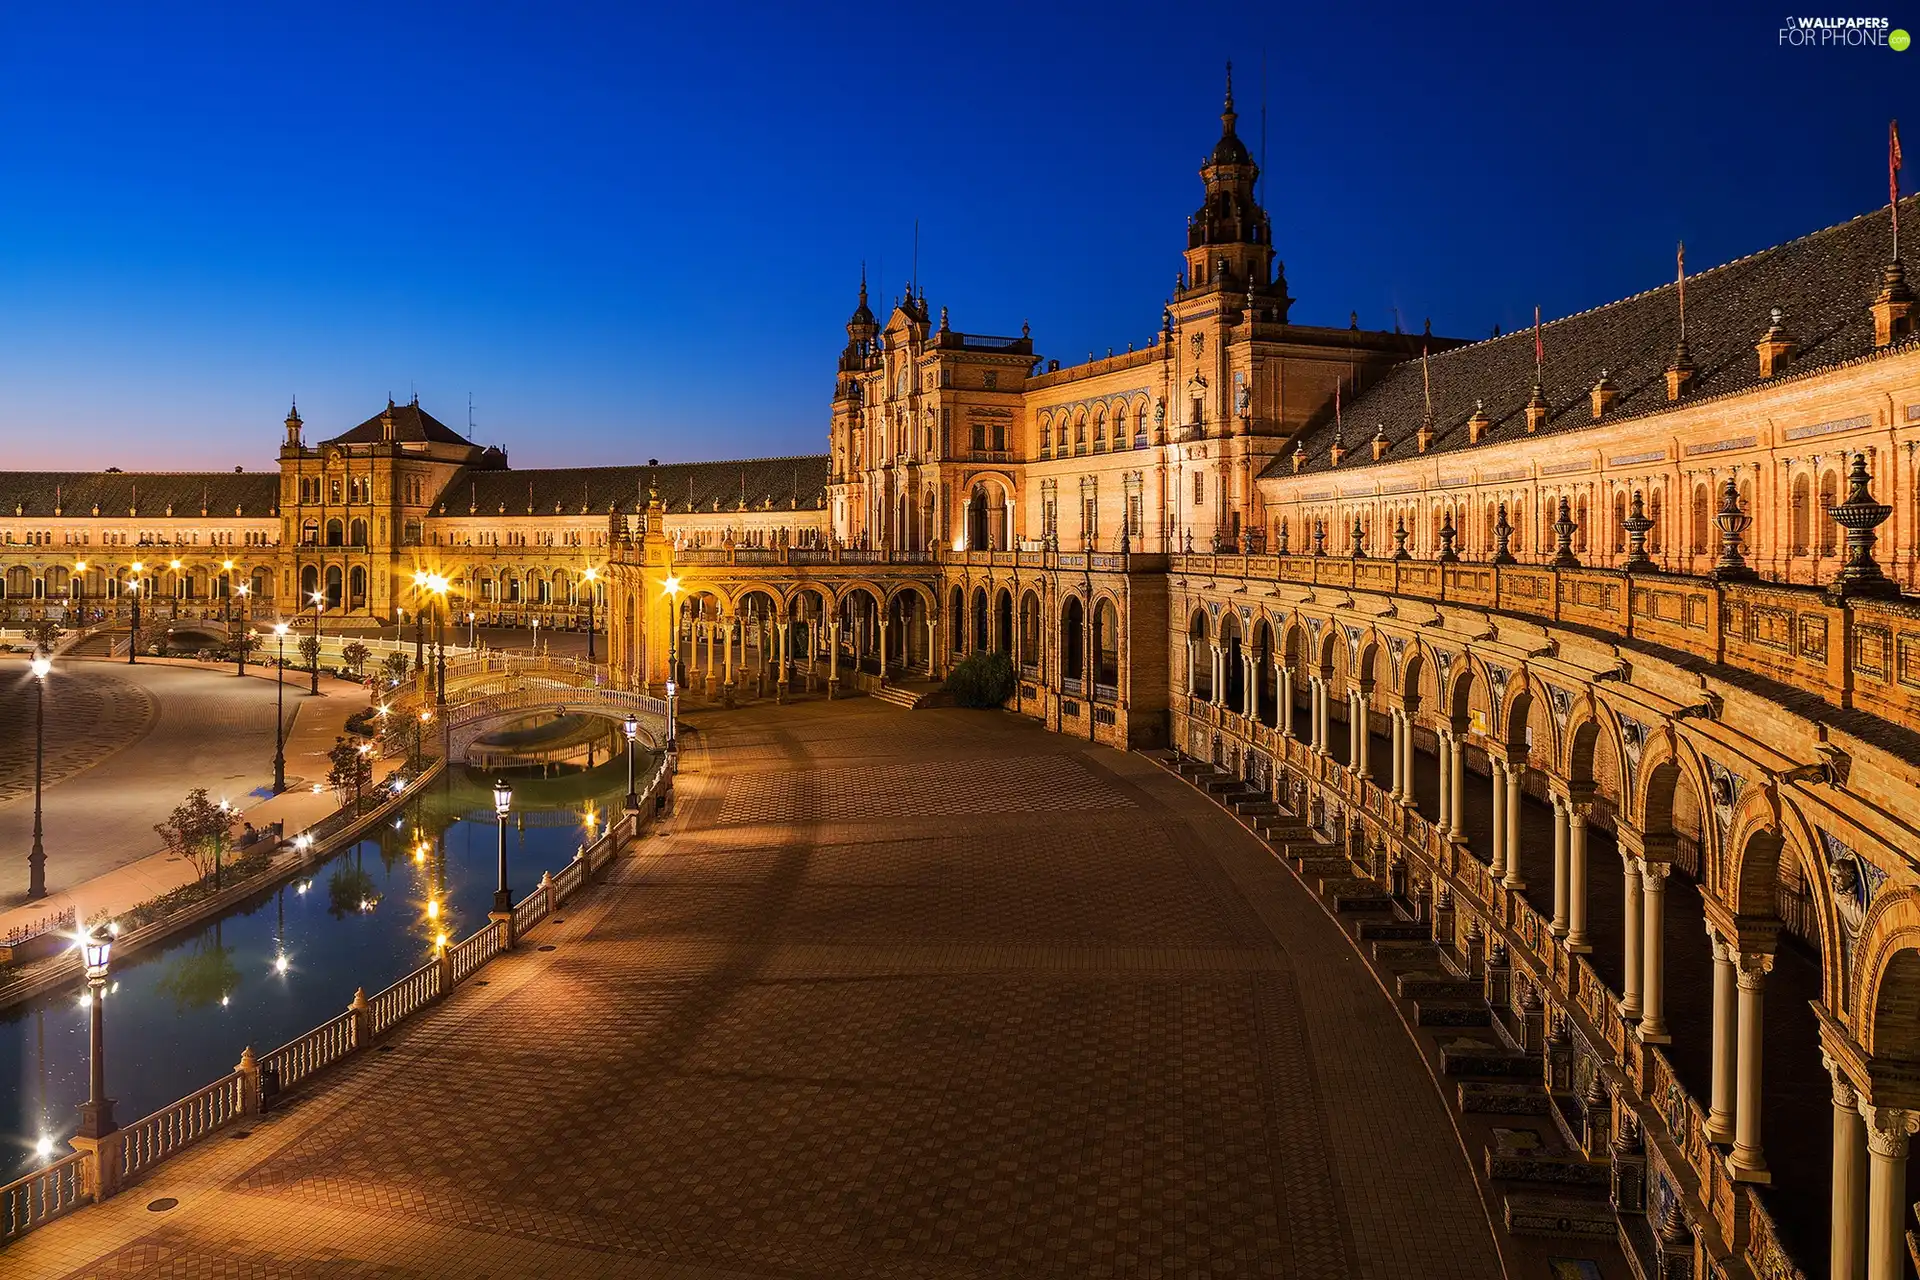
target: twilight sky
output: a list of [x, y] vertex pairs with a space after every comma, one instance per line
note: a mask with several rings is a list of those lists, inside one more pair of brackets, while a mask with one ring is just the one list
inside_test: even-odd
[[[1028, 319], [1041, 353], [1071, 363], [1153, 333], [1201, 187], [1194, 170], [1217, 136], [1222, 61], [1234, 58], [1242, 134], [1258, 154], [1264, 55], [1268, 208], [1301, 323], [1393, 324], [1468, 336], [1582, 309], [1667, 281], [1679, 237], [1701, 269], [1884, 203], [1886, 123], [1915, 86], [1920, 50], [1779, 47], [1780, 12], [1754, 5], [1145, 4], [960, 6], [501, 3], [160, 4], [0, 4], [0, 468], [121, 466], [130, 470], [269, 466], [291, 394], [318, 440], [376, 413], [391, 392], [463, 428], [472, 394], [478, 440], [506, 444], [520, 467], [822, 451], [834, 363], [865, 258], [878, 310], [904, 287], [918, 217], [920, 281], [959, 329], [1012, 334]], [[1920, 30], [1920, 4], [1902, 0], [1892, 24]], [[1920, 109], [1913, 110], [1908, 149], [1920, 171]]]

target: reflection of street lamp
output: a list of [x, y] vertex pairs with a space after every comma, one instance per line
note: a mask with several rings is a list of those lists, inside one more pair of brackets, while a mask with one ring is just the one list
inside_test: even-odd
[[507, 875], [506, 821], [511, 808], [512, 798], [512, 787], [504, 780], [499, 780], [494, 784], [493, 795], [497, 821], [498, 849], [498, 883], [494, 899], [494, 912], [511, 914], [513, 908]]
[[630, 713], [622, 725], [627, 745], [627, 763], [628, 783], [625, 806], [630, 811], [639, 809], [635, 783], [635, 767], [634, 756], [639, 725], [636, 716]]
[[284, 695], [285, 641], [290, 628], [286, 622], [275, 622], [273, 629], [278, 641], [279, 668], [276, 672], [276, 750], [274, 758], [274, 793], [279, 794], [285, 790], [284, 753]]
[[129, 639], [129, 664], [134, 664], [136, 660], [140, 622], [140, 575], [144, 568], [143, 562], [136, 560], [131, 565], [133, 575], [130, 585], [131, 599], [131, 617]]
[[318, 667], [321, 612], [327, 598], [322, 590], [316, 590], [310, 599], [314, 606], [313, 623], [313, 634], [314, 648], [311, 666], [311, 680], [310, 695], [319, 694], [318, 677]]
[[50, 657], [36, 653], [29, 666], [36, 685], [36, 748], [34, 782], [34, 813], [31, 849], [29, 857], [29, 877], [28, 900], [38, 900], [46, 895], [42, 816], [42, 787], [44, 752], [44, 686], [51, 667]]
[[81, 1137], [98, 1139], [112, 1133], [117, 1128], [112, 1115], [112, 1100], [105, 1096], [103, 998], [112, 947], [112, 928], [95, 927], [81, 939], [81, 947], [90, 997], [90, 1062], [89, 1097], [81, 1109], [79, 1132]]
[[415, 722], [414, 749], [414, 767], [416, 771], [421, 768], [423, 760], [423, 737], [425, 725], [431, 722], [433, 714], [431, 710], [422, 709]]
[[587, 586], [587, 658], [590, 663], [595, 660], [595, 584], [597, 580], [597, 569], [588, 566], [583, 572], [582, 576]]

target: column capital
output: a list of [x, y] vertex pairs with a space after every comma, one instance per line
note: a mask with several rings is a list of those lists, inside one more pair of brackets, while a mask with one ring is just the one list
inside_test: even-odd
[[1710, 920], [1705, 922], [1705, 930], [1709, 938], [1714, 962], [1721, 964], [1732, 964], [1734, 956], [1733, 949], [1724, 934], [1716, 928], [1713, 922]]
[[1906, 1156], [1910, 1135], [1920, 1130], [1920, 1112], [1900, 1108], [1878, 1107], [1863, 1099], [1858, 1104], [1865, 1123], [1868, 1149], [1873, 1155], [1888, 1159], [1897, 1159]]
[[1838, 1059], [1823, 1049], [1821, 1053], [1822, 1063], [1830, 1073], [1833, 1105], [1839, 1110], [1856, 1111], [1861, 1103], [1860, 1095]]
[[1672, 865], [1667, 862], [1646, 858], [1636, 859], [1641, 878], [1650, 888], [1658, 883], [1662, 885], [1672, 870]]
[[1741, 990], [1758, 992], [1763, 988], [1765, 975], [1773, 968], [1774, 956], [1770, 953], [1752, 953], [1742, 952], [1737, 957], [1737, 981]]

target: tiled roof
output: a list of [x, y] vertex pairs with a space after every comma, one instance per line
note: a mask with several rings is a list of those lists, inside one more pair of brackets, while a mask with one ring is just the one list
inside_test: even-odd
[[268, 517], [275, 511], [280, 477], [277, 472], [228, 472], [178, 473], [68, 472], [0, 472], [0, 519], [11, 517], [18, 510], [23, 516], [54, 518], [56, 506], [68, 517], [92, 516], [97, 503], [101, 517], [127, 517], [136, 507], [140, 518], [162, 519], [170, 505], [176, 518], [199, 517], [203, 507], [213, 516], [234, 516], [237, 507], [246, 517]]
[[472, 447], [472, 442], [422, 410], [416, 402], [403, 405], [395, 405], [390, 402], [388, 409], [344, 433], [323, 443], [380, 443], [385, 439], [381, 422], [384, 413], [391, 413], [394, 423], [394, 440], [401, 442], [425, 442], [451, 444]]
[[[1747, 389], [1761, 382], [1755, 344], [1768, 328], [1771, 307], [1784, 310], [1783, 330], [1797, 345], [1787, 373], [1855, 358], [1874, 350], [1874, 324], [1868, 306], [1879, 292], [1891, 245], [1888, 210], [1884, 209], [1711, 269], [1687, 275], [1687, 340], [1696, 374], [1675, 407], [1703, 397]], [[1550, 415], [1535, 435], [1565, 433], [1668, 407], [1666, 377], [1679, 336], [1676, 283], [1543, 325], [1544, 389]], [[1523, 410], [1535, 383], [1534, 333], [1529, 329], [1430, 356], [1435, 437], [1427, 454], [1483, 449], [1528, 438]], [[1420, 359], [1399, 364], [1349, 402], [1343, 413], [1345, 455], [1338, 471], [1374, 465], [1370, 443], [1382, 423], [1391, 446], [1381, 464], [1419, 457], [1413, 437], [1425, 415]], [[1333, 470], [1328, 452], [1336, 431], [1331, 414], [1301, 436], [1306, 458], [1301, 474]], [[1598, 424], [1592, 418], [1589, 392], [1604, 368], [1619, 396]], [[1478, 445], [1469, 445], [1466, 424], [1481, 399], [1492, 424]], [[1266, 468], [1270, 478], [1294, 475], [1290, 449]], [[1910, 221], [1920, 226], [1920, 196], [1905, 198]]]
[[646, 504], [650, 484], [671, 513], [701, 512], [738, 510], [743, 498], [749, 511], [764, 509], [770, 500], [775, 509], [817, 510], [823, 504], [830, 460], [824, 454], [751, 460], [532, 470], [492, 470], [464, 467], [447, 485], [435, 507], [435, 515], [500, 514], [566, 514], [629, 512]]

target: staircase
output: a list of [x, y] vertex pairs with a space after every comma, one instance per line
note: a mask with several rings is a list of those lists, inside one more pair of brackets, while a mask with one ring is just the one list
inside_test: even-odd
[[942, 684], [934, 682], [922, 681], [918, 682], [890, 683], [868, 691], [870, 697], [908, 710], [914, 710], [943, 704], [947, 701]]

